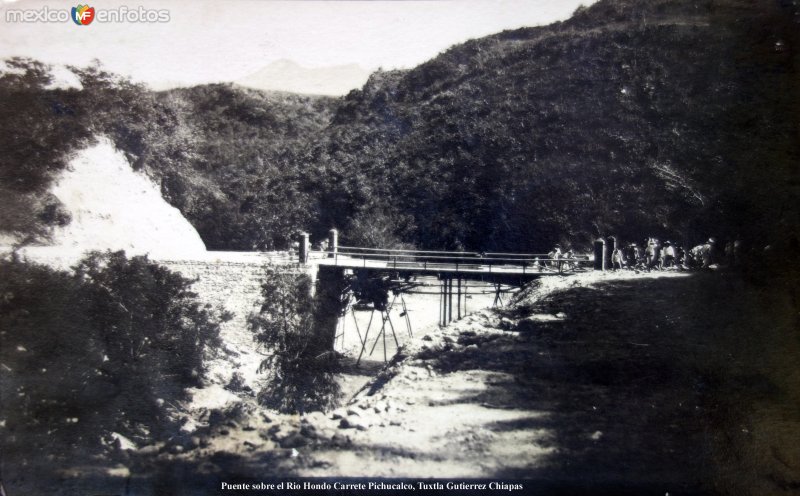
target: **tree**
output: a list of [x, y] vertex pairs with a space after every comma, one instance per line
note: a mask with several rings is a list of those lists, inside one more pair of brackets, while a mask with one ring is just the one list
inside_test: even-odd
[[315, 305], [311, 292], [311, 280], [308, 276], [284, 272], [274, 268], [267, 268], [262, 289], [264, 301], [259, 311], [249, 317], [248, 323], [256, 342], [264, 346], [268, 354], [259, 366], [259, 373], [269, 373], [268, 383], [259, 394], [259, 399], [263, 404], [287, 412], [304, 411], [327, 407], [333, 404], [339, 388], [333, 377], [335, 363], [326, 341], [318, 339], [315, 334], [314, 309]]

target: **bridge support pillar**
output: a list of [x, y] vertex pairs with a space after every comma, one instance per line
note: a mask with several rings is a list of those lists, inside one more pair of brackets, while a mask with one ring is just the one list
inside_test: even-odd
[[328, 247], [329, 253], [327, 258], [334, 258], [338, 250], [338, 232], [336, 228], [329, 230]]
[[606, 268], [606, 242], [602, 238], [598, 238], [594, 243], [594, 270], [600, 270], [604, 271]]
[[345, 293], [346, 287], [345, 275], [342, 269], [334, 267], [324, 267], [320, 266], [317, 276], [317, 290], [315, 296], [314, 320], [315, 326], [315, 337], [329, 349], [334, 348], [339, 318], [348, 303], [348, 299]]
[[299, 264], [305, 264], [308, 262], [309, 250], [309, 234], [305, 232], [300, 233], [299, 246], [298, 252], [299, 254]]

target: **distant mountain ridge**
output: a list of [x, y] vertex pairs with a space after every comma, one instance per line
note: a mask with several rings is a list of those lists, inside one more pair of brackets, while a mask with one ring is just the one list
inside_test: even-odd
[[235, 82], [243, 86], [266, 91], [288, 91], [302, 94], [336, 96], [345, 95], [354, 89], [359, 88], [366, 82], [370, 72], [355, 64], [310, 68], [304, 67], [290, 60], [283, 59], [274, 62], [254, 73]]

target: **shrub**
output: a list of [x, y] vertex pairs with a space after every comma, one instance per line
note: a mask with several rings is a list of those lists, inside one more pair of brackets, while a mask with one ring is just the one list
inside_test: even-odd
[[21, 454], [51, 449], [53, 453], [63, 453], [66, 446], [87, 452], [99, 448], [100, 436], [113, 430], [143, 443], [168, 435], [176, 428], [168, 410], [170, 403], [184, 399], [186, 387], [197, 384], [202, 377], [204, 348], [218, 340], [218, 316], [201, 306], [189, 290], [190, 281], [142, 257], [127, 258], [123, 252], [90, 254], [70, 273], [12, 260], [0, 262], [0, 362], [3, 368], [1, 418], [6, 421], [7, 435], [3, 437], [3, 452]]
[[315, 328], [315, 304], [310, 292], [312, 283], [309, 276], [283, 273], [275, 269], [267, 269], [262, 289], [264, 301], [259, 312], [251, 315], [249, 321], [250, 330], [255, 333], [254, 339], [268, 349], [269, 355], [260, 364], [259, 373], [269, 373], [268, 383], [258, 394], [261, 403], [285, 412], [303, 411], [324, 408], [332, 405], [338, 392], [338, 386], [334, 379], [335, 362], [328, 347], [329, 342], [317, 336]]
[[180, 397], [184, 388], [197, 384], [203, 372], [203, 351], [207, 345], [216, 343], [218, 336], [218, 317], [195, 301], [196, 294], [190, 291], [191, 281], [143, 257], [126, 258], [123, 252], [103, 254], [96, 253], [85, 259], [76, 269], [76, 276], [87, 284], [85, 307], [99, 338], [103, 340], [106, 359], [101, 370], [118, 378], [117, 385], [121, 393], [116, 399], [131, 420], [159, 418], [164, 411], [154, 407], [158, 399]]

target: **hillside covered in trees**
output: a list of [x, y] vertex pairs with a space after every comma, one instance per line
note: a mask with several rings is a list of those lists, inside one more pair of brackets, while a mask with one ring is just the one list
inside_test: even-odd
[[407, 243], [423, 248], [540, 251], [559, 241], [584, 246], [595, 236], [612, 234], [637, 240], [649, 233], [695, 243], [710, 235], [740, 237], [758, 246], [797, 244], [800, 85], [797, 73], [799, 4], [791, 1], [687, 0], [602, 0], [561, 23], [506, 32], [458, 45], [410, 71], [376, 72], [362, 89], [337, 98], [259, 92], [230, 85], [211, 85], [156, 93], [94, 67], [74, 68], [83, 88], [52, 88], [47, 67], [31, 60], [11, 60], [0, 75], [0, 229], [33, 239], [46, 236], [47, 226], [70, 221], [46, 188], [69, 155], [98, 135], [108, 135], [135, 165], [160, 181], [163, 195], [195, 225], [209, 249], [283, 249], [298, 230], [308, 230], [318, 239], [332, 226], [340, 228], [345, 242], [386, 246]]

